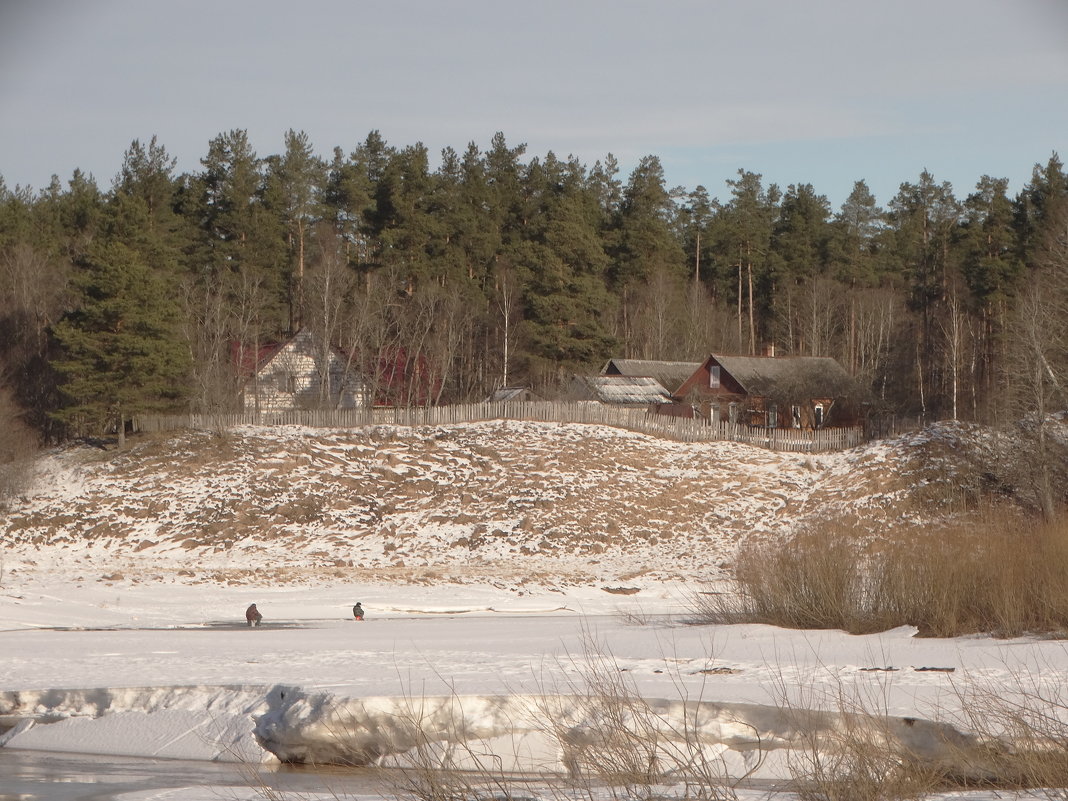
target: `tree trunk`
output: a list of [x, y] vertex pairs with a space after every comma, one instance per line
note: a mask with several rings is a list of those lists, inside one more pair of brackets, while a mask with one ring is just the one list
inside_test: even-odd
[[696, 236], [695, 268], [694, 279], [695, 285], [700, 285], [700, 230], [698, 230]]
[[749, 338], [750, 344], [749, 351], [751, 355], [755, 355], [756, 351], [755, 325], [754, 308], [754, 294], [752, 264], [751, 261], [747, 264], [748, 292]]
[[742, 312], [743, 298], [743, 285], [742, 270], [743, 264], [740, 256], [737, 266], [737, 312], [738, 346], [740, 350], [743, 339], [743, 316]]

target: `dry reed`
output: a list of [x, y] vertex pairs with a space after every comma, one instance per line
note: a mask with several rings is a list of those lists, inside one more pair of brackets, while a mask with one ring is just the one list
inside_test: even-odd
[[857, 634], [914, 624], [925, 636], [952, 636], [980, 632], [1006, 637], [1029, 633], [1068, 633], [1068, 518], [1050, 523], [1003, 510], [993, 510], [977, 518], [933, 529], [906, 526], [876, 539], [844, 522], [834, 522], [806, 532], [785, 544], [762, 542], [743, 549], [736, 560], [733, 592], [697, 595], [692, 602], [693, 619], [698, 623], [759, 622], [793, 628], [840, 629]]

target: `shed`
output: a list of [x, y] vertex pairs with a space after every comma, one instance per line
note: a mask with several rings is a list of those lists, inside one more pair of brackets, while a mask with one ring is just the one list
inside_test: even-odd
[[566, 394], [570, 400], [586, 400], [621, 406], [645, 407], [670, 402], [673, 396], [654, 378], [645, 376], [594, 375], [596, 376], [574, 376]]
[[486, 399], [485, 403], [539, 402], [544, 399], [526, 387], [503, 387], [494, 391], [489, 398]]
[[608, 361], [602, 369], [602, 375], [613, 375], [635, 377], [652, 377], [663, 387], [673, 393], [701, 366], [701, 362], [690, 362], [651, 360], [621, 359], [613, 359]]

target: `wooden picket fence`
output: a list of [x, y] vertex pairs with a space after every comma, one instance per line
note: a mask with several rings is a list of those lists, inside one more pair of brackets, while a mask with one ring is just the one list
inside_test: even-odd
[[184, 429], [225, 430], [244, 425], [267, 426], [302, 426], [314, 428], [353, 428], [382, 425], [399, 426], [433, 426], [503, 420], [604, 425], [683, 442], [733, 441], [767, 448], [774, 451], [807, 452], [838, 451], [858, 446], [866, 439], [861, 427], [831, 428], [821, 430], [765, 429], [653, 414], [642, 408], [615, 407], [593, 402], [508, 402], [448, 405], [429, 407], [320, 410], [293, 410], [272, 412], [163, 415], [145, 415], [134, 420], [136, 429], [143, 432], [158, 432]]

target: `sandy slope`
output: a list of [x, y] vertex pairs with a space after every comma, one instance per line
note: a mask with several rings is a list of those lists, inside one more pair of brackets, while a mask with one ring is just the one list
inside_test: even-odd
[[136, 440], [124, 453], [81, 446], [62, 449], [41, 460], [32, 489], [10, 503], [0, 527], [9, 571], [51, 571], [59, 564], [77, 580], [261, 583], [373, 579], [425, 583], [485, 581], [511, 587], [604, 584], [623, 589], [652, 581], [716, 578], [728, 567], [739, 544], [752, 536], [785, 536], [804, 525], [840, 516], [861, 517], [872, 527], [919, 511], [918, 497], [935, 483], [955, 484], [950, 468], [931, 469], [931, 442], [961, 441], [962, 429], [950, 427], [835, 454], [782, 454], [733, 443], [682, 444], [601, 426], [498, 422], [444, 427], [326, 430], [291, 427], [241, 428], [222, 436], [202, 431]]

